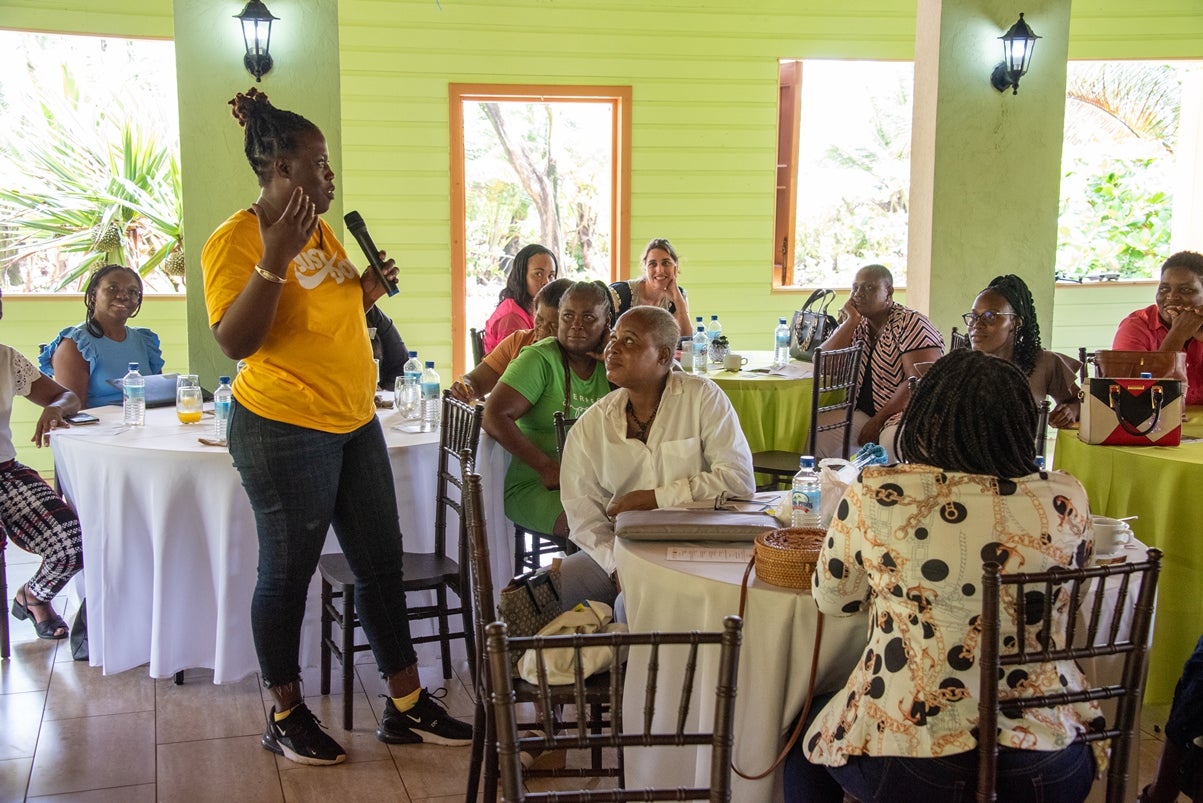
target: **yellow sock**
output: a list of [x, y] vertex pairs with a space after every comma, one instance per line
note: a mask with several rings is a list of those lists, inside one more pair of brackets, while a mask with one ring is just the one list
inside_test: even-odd
[[407, 711], [414, 707], [419, 700], [422, 689], [420, 687], [411, 693], [402, 697], [392, 697], [390, 698], [398, 712], [402, 712]]
[[295, 706], [294, 706], [282, 712], [278, 711], [273, 712], [273, 720], [278, 723], [288, 717]]

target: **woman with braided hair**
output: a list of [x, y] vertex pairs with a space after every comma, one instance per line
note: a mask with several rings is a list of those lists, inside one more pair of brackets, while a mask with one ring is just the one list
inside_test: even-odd
[[[1093, 544], [1088, 498], [1081, 484], [1067, 473], [1037, 470], [1033, 431], [1038, 415], [1024, 374], [1015, 364], [961, 348], [935, 362], [918, 385], [904, 413], [899, 445], [905, 465], [867, 467], [840, 499], [812, 578], [815, 605], [827, 616], [846, 616], [868, 609], [871, 626], [862, 657], [838, 693], [814, 700], [812, 721], [787, 758], [784, 789], [788, 803], [840, 803], [846, 793], [861, 801], [969, 803], [976, 788], [982, 564], [994, 560], [1008, 573], [1083, 567], [1092, 556]], [[1084, 800], [1092, 783], [1097, 758], [1088, 744], [1073, 742], [1079, 732], [1096, 729], [1102, 720], [1097, 703], [1086, 702], [1022, 712], [999, 720], [998, 800], [1009, 803], [1043, 800], [1071, 803]], [[1082, 672], [1072, 660], [1015, 666], [1000, 683], [1000, 698], [1083, 688]], [[1015, 601], [1002, 600], [1002, 632], [1015, 632]], [[1071, 614], [1067, 604], [1055, 609], [1054, 634]], [[1029, 627], [1028, 638], [1035, 642], [1045, 632]]]
[[143, 283], [137, 271], [119, 264], [107, 264], [92, 273], [84, 289], [86, 316], [83, 323], [63, 329], [40, 353], [39, 364], [41, 371], [75, 394], [88, 407], [121, 403], [123, 392], [108, 381], [126, 375], [129, 362], [137, 362], [142, 375], [161, 374], [164, 364], [158, 335], [149, 328], [127, 326], [129, 319], [137, 315], [142, 305]]
[[1049, 423], [1055, 427], [1065, 427], [1077, 422], [1080, 412], [1079, 388], [1076, 381], [1079, 363], [1065, 355], [1043, 349], [1032, 294], [1023, 279], [1015, 274], [996, 276], [977, 297], [971, 311], [963, 316], [972, 348], [1013, 362], [1027, 376], [1033, 397], [1038, 405], [1051, 396], [1055, 405], [1049, 416]]
[[[206, 302], [212, 333], [226, 356], [247, 361], [233, 383], [234, 403], [229, 426], [229, 448], [255, 514], [259, 544], [258, 577], [251, 610], [251, 625], [263, 681], [275, 699], [261, 743], [266, 749], [304, 764], [336, 764], [346, 759], [345, 750], [326, 733], [302, 700], [299, 660], [300, 634], [308, 588], [331, 525], [356, 578], [354, 603], [389, 691], [377, 737], [387, 743], [469, 744], [472, 727], [450, 717], [439, 701], [420, 686], [402, 586], [402, 540], [388, 455], [374, 407], [375, 368], [364, 315], [385, 290], [373, 269], [359, 273], [321, 215], [329, 209], [336, 189], [325, 140], [318, 127], [300, 115], [273, 107], [265, 94], [252, 89], [229, 102], [245, 136], [245, 153], [260, 185], [257, 202], [232, 214], [210, 237], [201, 254]], [[387, 259], [384, 274], [395, 278], [397, 266]]]

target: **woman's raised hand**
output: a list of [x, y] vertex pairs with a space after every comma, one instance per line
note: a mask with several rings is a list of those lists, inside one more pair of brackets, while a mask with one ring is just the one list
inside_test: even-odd
[[283, 275], [288, 265], [298, 254], [312, 236], [318, 224], [318, 215], [314, 204], [302, 188], [298, 187], [293, 190], [285, 207], [276, 220], [269, 220], [269, 213], [259, 201], [252, 205], [258, 220], [263, 245], [262, 268]]

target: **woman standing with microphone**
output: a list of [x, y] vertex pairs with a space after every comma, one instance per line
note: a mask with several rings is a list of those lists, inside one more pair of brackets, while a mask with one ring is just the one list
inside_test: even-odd
[[255, 515], [259, 544], [258, 575], [250, 619], [262, 677], [274, 700], [262, 741], [264, 748], [304, 764], [337, 764], [346, 759], [345, 752], [324, 730], [302, 701], [298, 648], [307, 592], [331, 524], [356, 578], [355, 603], [389, 693], [377, 738], [390, 743], [469, 744], [472, 727], [450, 717], [440, 702], [420, 687], [402, 587], [402, 544], [390, 465], [373, 401], [375, 370], [363, 313], [386, 291], [381, 278], [393, 281], [398, 271], [392, 259], [360, 275], [322, 216], [336, 192], [325, 140], [317, 126], [299, 115], [272, 107], [266, 95], [252, 88], [229, 102], [245, 134], [245, 153], [261, 188], [256, 203], [231, 215], [210, 237], [202, 253], [206, 305], [213, 334], [226, 356], [247, 361], [233, 384], [235, 403], [229, 426], [229, 447]]

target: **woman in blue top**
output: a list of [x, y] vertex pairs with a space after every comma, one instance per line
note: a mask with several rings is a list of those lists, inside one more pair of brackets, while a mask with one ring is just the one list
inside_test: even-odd
[[86, 317], [82, 324], [65, 328], [40, 354], [40, 369], [83, 400], [85, 408], [121, 402], [122, 392], [108, 381], [126, 375], [129, 362], [137, 362], [142, 375], [162, 374], [163, 363], [158, 335], [149, 329], [127, 326], [127, 321], [139, 312], [142, 300], [142, 280], [136, 271], [122, 265], [110, 264], [102, 267], [92, 274], [84, 290]]

